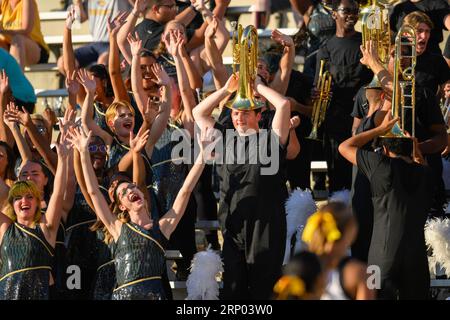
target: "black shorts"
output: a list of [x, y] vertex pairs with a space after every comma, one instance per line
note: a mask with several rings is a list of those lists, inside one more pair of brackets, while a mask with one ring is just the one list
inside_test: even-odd
[[74, 51], [75, 58], [78, 62], [80, 67], [83, 68], [92, 64], [97, 63], [99, 56], [109, 50], [109, 42], [94, 42], [79, 48]]
[[40, 60], [39, 58], [38, 64], [43, 64], [48, 62], [49, 58], [49, 53], [45, 48], [40, 45], [39, 46], [41, 51], [40, 56]]

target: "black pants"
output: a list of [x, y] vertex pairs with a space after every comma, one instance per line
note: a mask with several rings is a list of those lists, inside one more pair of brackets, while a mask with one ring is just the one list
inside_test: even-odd
[[351, 248], [352, 257], [356, 258], [363, 262], [367, 263], [373, 228], [373, 210], [372, 196], [370, 182], [366, 176], [355, 166], [353, 166], [353, 181], [351, 193], [352, 193], [352, 210], [358, 223], [358, 231], [357, 236]]
[[327, 166], [329, 181], [329, 189], [330, 193], [341, 190], [346, 189], [350, 190], [351, 186], [352, 166], [350, 162], [341, 156], [338, 150], [339, 144], [346, 140], [349, 137], [342, 137], [332, 136], [325, 134], [324, 137], [324, 149], [325, 157], [327, 162]]
[[183, 258], [177, 261], [177, 275], [179, 276], [183, 274], [183, 278], [188, 275], [188, 269], [195, 253], [196, 253], [195, 232], [196, 210], [196, 203], [194, 197], [191, 195], [190, 199], [186, 208], [186, 210], [177, 227], [171, 236], [169, 244], [170, 249], [179, 250], [183, 257]]
[[446, 202], [445, 185], [442, 177], [443, 171], [443, 167], [441, 155], [439, 154], [431, 154], [425, 156], [428, 163], [433, 172], [434, 184], [434, 188], [432, 208], [435, 213], [435, 215], [440, 216], [444, 216], [443, 206]]
[[224, 262], [223, 285], [223, 289], [221, 299], [228, 300], [250, 300], [248, 299], [265, 300], [270, 299], [272, 295], [274, 285], [280, 275], [280, 268], [273, 268], [269, 260], [266, 264], [259, 263], [251, 264], [247, 264], [244, 250], [240, 250], [231, 239], [225, 237], [224, 241], [222, 254]]
[[306, 139], [301, 139], [300, 142], [301, 148], [300, 152], [295, 159], [287, 161], [287, 177], [290, 184], [291, 189], [293, 190], [297, 188], [306, 189], [306, 188], [311, 189], [310, 177], [311, 169], [311, 141]]
[[[217, 202], [214, 196], [212, 188], [212, 165], [206, 165], [204, 170], [193, 192], [197, 206], [197, 220], [217, 220]], [[211, 244], [213, 250], [220, 250], [220, 247], [218, 239], [217, 231], [211, 231], [206, 234], [206, 237], [209, 244]]]

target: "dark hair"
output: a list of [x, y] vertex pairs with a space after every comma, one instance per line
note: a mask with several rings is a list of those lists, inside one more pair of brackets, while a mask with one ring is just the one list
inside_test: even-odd
[[381, 146], [385, 146], [389, 151], [395, 153], [396, 155], [410, 157], [412, 156], [413, 148], [413, 140], [409, 138], [379, 138], [378, 144]]
[[286, 275], [296, 276], [303, 280], [305, 287], [306, 292], [310, 292], [314, 291], [316, 282], [322, 271], [322, 266], [320, 261], [316, 254], [307, 251], [303, 251], [294, 255], [286, 266], [284, 267], [283, 274]]
[[[333, 0], [331, 6], [333, 11], [337, 11], [337, 10], [339, 6], [342, 2], [344, 0]], [[348, 1], [357, 3], [359, 6], [359, 2], [355, 0], [348, 0]]]
[[6, 142], [2, 141], [0, 141], [0, 146], [4, 147], [6, 151], [7, 161], [7, 166], [5, 171], [5, 175], [6, 176], [2, 177], [6, 183], [13, 183], [16, 179], [15, 171], [14, 169], [16, 161], [16, 155], [13, 150]]
[[94, 75], [94, 76], [106, 81], [105, 95], [108, 97], [113, 97], [114, 95], [113, 89], [108, 70], [106, 66], [102, 64], [95, 64], [88, 68], [88, 71]]
[[[33, 163], [39, 165], [44, 175], [48, 180], [46, 185], [44, 187], [44, 195], [43, 199], [47, 202], [48, 202], [52, 193], [53, 189], [54, 176], [53, 175], [51, 171], [46, 165], [39, 161], [29, 160], [28, 159], [27, 163]], [[23, 165], [20, 169], [20, 173], [23, 169]]]

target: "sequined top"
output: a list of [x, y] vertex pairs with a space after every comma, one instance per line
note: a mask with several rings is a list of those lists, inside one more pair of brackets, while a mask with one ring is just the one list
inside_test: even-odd
[[30, 228], [14, 223], [9, 226], [4, 235], [0, 249], [0, 299], [44, 299], [48, 298], [48, 292], [50, 273], [54, 253], [54, 249], [47, 241], [39, 225], [34, 228]]
[[[182, 128], [173, 124], [169, 124], [166, 128], [154, 147], [151, 160], [152, 161], [153, 177], [153, 186], [157, 199], [161, 205], [162, 215], [171, 208], [176, 197], [183, 184], [188, 172], [186, 164], [177, 164], [173, 161], [180, 161], [183, 159], [183, 155], [171, 154], [179, 140], [177, 138], [185, 136]], [[190, 139], [183, 138], [183, 142], [190, 141]]]
[[140, 279], [152, 277], [161, 277], [164, 271], [165, 265], [165, 243], [164, 238], [159, 229], [159, 223], [154, 223], [153, 228], [149, 230], [144, 229], [136, 224], [130, 222], [122, 225], [120, 236], [116, 243], [115, 260], [117, 283], [118, 287]]
[[112, 133], [107, 125], [105, 117], [105, 110], [102, 103], [97, 101], [94, 101], [94, 111], [93, 109], [94, 116], [94, 120], [99, 127], [109, 133]]

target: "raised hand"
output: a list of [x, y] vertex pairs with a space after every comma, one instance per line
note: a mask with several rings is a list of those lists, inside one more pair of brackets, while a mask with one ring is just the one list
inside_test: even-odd
[[14, 103], [11, 102], [11, 103], [7, 105], [6, 109], [3, 115], [3, 120], [6, 125], [11, 129], [18, 125], [19, 121], [17, 116], [16, 115], [16, 110], [14, 109], [17, 109], [14, 104]]
[[178, 49], [178, 45], [175, 30], [170, 30], [168, 34], [166, 36], [164, 41], [168, 52], [170, 55], [174, 56], [174, 57], [179, 55], [180, 53]]
[[144, 149], [149, 137], [149, 134], [150, 130], [147, 130], [143, 131], [141, 126], [141, 128], [133, 139], [133, 134], [134, 133], [130, 132], [130, 150], [135, 153], [139, 153]]
[[295, 116], [290, 119], [290, 129], [294, 129], [298, 127], [300, 124], [301, 120], [299, 116]]
[[71, 143], [72, 147], [76, 148], [80, 153], [84, 151], [88, 152], [88, 148], [92, 133], [92, 131], [90, 131], [86, 136], [86, 133], [80, 128], [70, 128], [68, 132], [68, 135], [67, 140]]
[[239, 81], [239, 75], [238, 73], [236, 74], [232, 74], [225, 84], [224, 87], [230, 93], [232, 93], [236, 91], [238, 87]]
[[110, 35], [114, 37], [116, 37], [118, 32], [123, 25], [124, 25], [129, 14], [130, 13], [126, 11], [124, 12], [119, 12], [119, 14], [113, 19], [108, 18], [107, 29]]
[[207, 10], [206, 5], [204, 4], [206, 4], [205, 0], [190, 0], [191, 3], [197, 11], [202, 12], [206, 10]]
[[378, 52], [377, 51], [375, 42], [372, 40], [370, 40], [366, 42], [365, 46], [361, 45], [360, 48], [361, 51], [363, 56], [360, 60], [361, 64], [365, 65], [368, 67], [372, 67], [375, 62], [379, 62]]
[[17, 106], [15, 106], [14, 102], [11, 102], [11, 103], [7, 105], [7, 109], [5, 111], [5, 116], [9, 119], [7, 120], [12, 121], [18, 123], [19, 123], [26, 127], [32, 123], [32, 120], [29, 114], [23, 106], [21, 111], [20, 112]]
[[72, 74], [67, 76], [65, 82], [66, 87], [69, 93], [73, 95], [77, 95], [79, 91], [80, 87], [80, 84], [76, 78], [76, 75], [77, 73], [75, 69]]
[[130, 45], [131, 52], [133, 56], [138, 56], [140, 53], [142, 49], [142, 40], [140, 40], [139, 36], [136, 31], [135, 36], [133, 36], [130, 32], [127, 37], [128, 42]]
[[57, 122], [57, 118], [55, 112], [50, 108], [48, 107], [47, 106], [42, 114], [42, 116], [47, 127], [49, 128], [54, 126]]
[[148, 4], [148, 0], [136, 0], [134, 4], [133, 14], [136, 15], [137, 15], [144, 12], [146, 9]]
[[151, 105], [154, 105], [156, 101], [152, 100], [156, 97], [148, 97], [146, 106], [144, 110], [143, 117], [145, 122], [151, 126], [156, 118], [158, 114], [159, 114], [162, 112], [158, 109], [160, 108], [156, 109]]
[[72, 148], [69, 140], [68, 139], [68, 134], [66, 133], [62, 133], [61, 131], [60, 139], [59, 143], [56, 143], [57, 153], [60, 158], [63, 159], [67, 158], [70, 154]]
[[93, 76], [90, 76], [86, 70], [87, 69], [80, 69], [78, 72], [78, 76], [77, 80], [82, 84], [86, 91], [91, 93], [95, 93], [96, 89], [96, 83]]
[[210, 161], [215, 159], [218, 155], [216, 154], [214, 149], [215, 149], [216, 144], [220, 141], [220, 138], [213, 136], [216, 131], [215, 129], [208, 128], [206, 127], [203, 131], [202, 129], [200, 134], [197, 133], [197, 139], [200, 149], [201, 156], [202, 162]]
[[275, 29], [276, 30], [273, 30], [271, 35], [271, 39], [285, 47], [293, 47], [294, 45], [294, 43], [293, 38], [287, 35], [281, 33], [279, 30]]
[[67, 15], [65, 23], [67, 29], [72, 29], [72, 26], [76, 18], [76, 13], [75, 8], [72, 4], [68, 9], [67, 11]]
[[171, 82], [170, 78], [162, 66], [158, 63], [155, 63], [151, 65], [151, 69], [154, 74], [156, 78], [156, 80], [154, 79], [150, 79], [154, 82], [160, 86], [168, 86], [172, 83]]
[[4, 94], [8, 91], [9, 87], [9, 79], [7, 75], [6, 74], [5, 70], [2, 70], [0, 73], [0, 94]]
[[66, 134], [69, 132], [70, 128], [75, 128], [76, 126], [75, 121], [76, 117], [76, 113], [71, 109], [66, 109], [63, 119], [59, 119], [59, 126], [61, 133], [62, 134]]
[[219, 22], [217, 18], [214, 15], [212, 22], [209, 24], [208, 25], [205, 31], [205, 38], [209, 38], [210, 39], [214, 38], [215, 35], [217, 31]]

